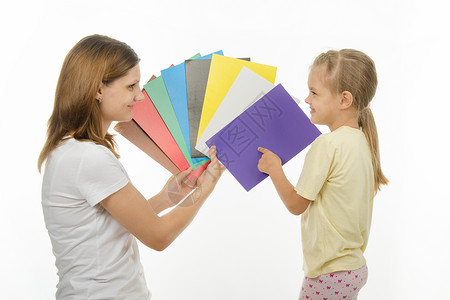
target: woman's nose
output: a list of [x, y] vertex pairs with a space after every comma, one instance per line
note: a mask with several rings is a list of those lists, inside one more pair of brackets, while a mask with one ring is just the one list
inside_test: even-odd
[[135, 99], [137, 102], [142, 101], [146, 98], [145, 97], [141, 89], [137, 95], [136, 95]]

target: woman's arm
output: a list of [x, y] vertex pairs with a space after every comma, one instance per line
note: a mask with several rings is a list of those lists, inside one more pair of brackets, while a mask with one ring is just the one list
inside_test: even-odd
[[308, 207], [311, 201], [303, 197], [296, 192], [293, 186], [286, 177], [282, 167], [280, 158], [275, 154], [269, 150], [261, 147], [257, 150], [263, 153], [261, 159], [259, 160], [258, 167], [259, 170], [269, 175], [281, 199], [286, 207], [291, 213], [295, 215], [299, 215], [303, 213]]
[[171, 207], [172, 206], [168, 203], [166, 203], [159, 199], [161, 198], [160, 194], [158, 194], [149, 199], [148, 200], [149, 203], [155, 213], [158, 214], [167, 209]]
[[[120, 223], [131, 233], [143, 243], [149, 247], [158, 251], [162, 251], [174, 241], [178, 236], [190, 223], [214, 188], [224, 169], [215, 156], [215, 147], [210, 150], [211, 163], [197, 180], [198, 185], [195, 191], [191, 193], [187, 198], [176, 207], [168, 213], [160, 217], [156, 213], [151, 204], [155, 200], [147, 201], [139, 191], [130, 183], [117, 192], [104, 199], [101, 203], [104, 208]], [[163, 189], [156, 197], [163, 202], [170, 198], [172, 177]], [[181, 183], [181, 189], [190, 189], [184, 185], [185, 179], [189, 172], [185, 171], [176, 176], [177, 183]]]

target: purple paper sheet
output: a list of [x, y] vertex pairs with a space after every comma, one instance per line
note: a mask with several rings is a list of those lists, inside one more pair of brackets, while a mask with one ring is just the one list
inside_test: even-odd
[[309, 145], [321, 134], [317, 127], [311, 123], [309, 119], [298, 105], [286, 91], [281, 84], [279, 84], [206, 142], [210, 148], [214, 144], [217, 148], [217, 157], [247, 191], [251, 189], [268, 176], [258, 170], [257, 166], [262, 154], [258, 151], [258, 147], [264, 147], [278, 155], [283, 165]]

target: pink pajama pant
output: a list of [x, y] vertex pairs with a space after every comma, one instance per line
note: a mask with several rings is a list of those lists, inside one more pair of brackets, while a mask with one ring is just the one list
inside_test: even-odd
[[311, 278], [305, 277], [300, 294], [300, 300], [355, 300], [360, 290], [365, 284], [367, 282], [368, 274], [368, 267], [365, 265], [359, 269], [351, 271], [341, 271], [322, 275], [316, 278]]

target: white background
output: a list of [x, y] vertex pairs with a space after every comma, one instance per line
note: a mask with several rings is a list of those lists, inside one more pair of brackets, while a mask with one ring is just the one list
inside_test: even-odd
[[[277, 83], [282, 83], [291, 94], [301, 99], [306, 97], [308, 68], [317, 54], [330, 49], [354, 48], [364, 51], [375, 60], [380, 83], [372, 107], [378, 126], [383, 170], [392, 183], [376, 196], [370, 241], [366, 254], [370, 273], [368, 282], [360, 294], [360, 299], [450, 299], [448, 280], [450, 243], [448, 179], [449, 61], [449, 11], [442, 1], [363, 1], [357, 0], [335, 1], [266, 0], [244, 1], [133, 1], [35, 1], [27, 0], [2, 3], [0, 14], [1, 153], [0, 264], [0, 299], [53, 299], [57, 277], [50, 242], [43, 220], [40, 199], [41, 175], [37, 172], [36, 161], [45, 139], [47, 121], [52, 109], [55, 86], [64, 57], [73, 45], [83, 37], [95, 33], [105, 34], [128, 43], [141, 57], [142, 82], [172, 64], [176, 64], [198, 52], [205, 54], [222, 49], [225, 55], [233, 57], [251, 57], [252, 61], [278, 66]], [[277, 196], [270, 180], [265, 180], [248, 194], [227, 171], [190, 227], [164, 252], [158, 253], [141, 245], [141, 258], [154, 300], [187, 299], [205, 300], [214, 299], [297, 299], [303, 275], [300, 236], [300, 218], [289, 214]], [[123, 163], [134, 183], [145, 196], [150, 197], [161, 189], [170, 174], [122, 137], [117, 136]], [[289, 179], [295, 184], [300, 173], [304, 157], [302, 152], [284, 167]], [[301, 107], [308, 111], [302, 100]]]

